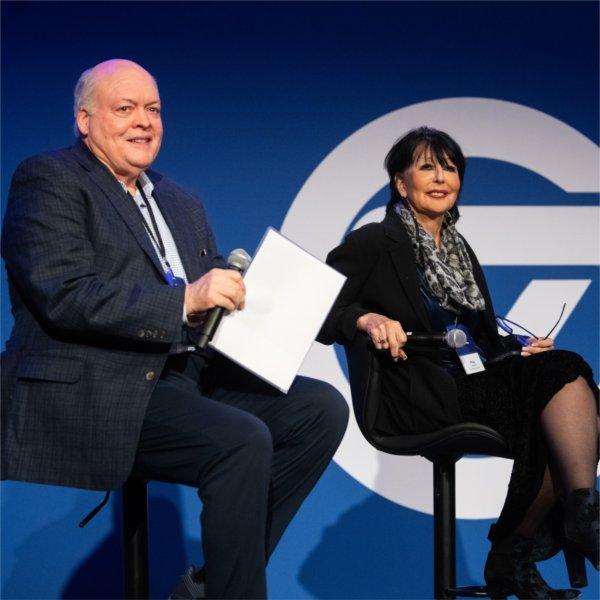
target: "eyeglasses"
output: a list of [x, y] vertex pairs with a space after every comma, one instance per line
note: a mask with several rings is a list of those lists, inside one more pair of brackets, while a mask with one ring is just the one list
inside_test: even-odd
[[[559, 316], [556, 322], [546, 336], [540, 338], [526, 328], [519, 324], [504, 317], [500, 317], [496, 315], [496, 323], [502, 330], [509, 334], [513, 334], [513, 330], [510, 325], [517, 327], [525, 332], [534, 338], [543, 339], [547, 339], [554, 331], [562, 319], [566, 306], [564, 302]], [[529, 338], [521, 334], [514, 334], [517, 340], [523, 345], [530, 345]]]

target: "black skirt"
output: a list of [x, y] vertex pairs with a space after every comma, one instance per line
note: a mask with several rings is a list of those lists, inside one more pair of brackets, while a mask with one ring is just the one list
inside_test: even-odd
[[551, 399], [563, 386], [581, 376], [588, 382], [598, 402], [598, 389], [593, 379], [592, 370], [580, 355], [569, 351], [553, 350], [526, 357], [515, 356], [490, 366], [483, 372], [467, 376], [463, 374], [456, 376], [458, 404], [464, 421], [484, 424], [498, 431], [505, 439], [514, 459], [514, 463], [505, 503], [498, 521], [489, 534], [493, 542], [503, 538], [518, 527], [541, 487], [548, 460], [548, 452], [540, 423], [540, 413]]

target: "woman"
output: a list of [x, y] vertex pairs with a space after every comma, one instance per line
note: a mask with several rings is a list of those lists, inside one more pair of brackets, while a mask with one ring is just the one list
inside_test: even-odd
[[[515, 459], [508, 495], [499, 519], [490, 532], [492, 547], [486, 563], [485, 576], [492, 598], [514, 594], [521, 598], [577, 598], [578, 591], [551, 589], [536, 570], [535, 561], [551, 557], [562, 545], [570, 561], [571, 584], [584, 578], [584, 556], [598, 569], [598, 493], [594, 490], [598, 455], [597, 436], [598, 391], [589, 366], [576, 353], [554, 350], [552, 338], [530, 338], [524, 347], [515, 336], [499, 337], [486, 281], [474, 252], [454, 227], [458, 216], [457, 204], [466, 164], [459, 145], [444, 132], [422, 127], [407, 134], [392, 147], [385, 160], [392, 192], [384, 221], [354, 230], [327, 258], [329, 264], [348, 278], [321, 332], [320, 341], [348, 344], [358, 332], [369, 336], [380, 355], [383, 388], [375, 426], [381, 434], [422, 433], [460, 422], [478, 422], [492, 427], [503, 435]], [[448, 349], [404, 350], [408, 331], [442, 331], [457, 325], [469, 332], [485, 370], [467, 374], [455, 350]], [[561, 514], [559, 537], [544, 523], [550, 511]], [[565, 502], [555, 502], [562, 493]]]

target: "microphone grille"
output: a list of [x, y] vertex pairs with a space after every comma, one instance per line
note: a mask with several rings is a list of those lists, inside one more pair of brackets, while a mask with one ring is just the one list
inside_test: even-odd
[[446, 336], [446, 340], [447, 344], [450, 348], [457, 349], [461, 348], [467, 344], [467, 337], [464, 331], [460, 329], [453, 329], [448, 332]]
[[238, 270], [243, 272], [247, 269], [251, 262], [251, 257], [244, 249], [239, 248], [231, 251], [228, 257], [228, 265]]

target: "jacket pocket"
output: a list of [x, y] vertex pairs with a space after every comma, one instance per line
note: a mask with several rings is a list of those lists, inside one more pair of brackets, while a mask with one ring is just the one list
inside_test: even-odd
[[17, 368], [17, 379], [36, 380], [67, 383], [76, 383], [81, 377], [83, 369], [83, 361], [77, 358], [63, 357], [53, 355], [35, 354], [25, 354], [19, 361]]

